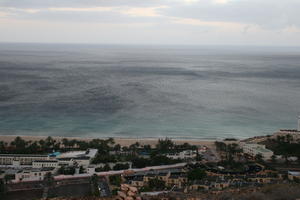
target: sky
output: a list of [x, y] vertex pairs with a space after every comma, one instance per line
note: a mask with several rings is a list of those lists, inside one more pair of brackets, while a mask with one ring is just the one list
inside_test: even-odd
[[27, 42], [50, 43], [134, 44], [162, 44], [217, 45], [275, 45], [300, 46], [300, 0], [0, 0], [0, 42]]

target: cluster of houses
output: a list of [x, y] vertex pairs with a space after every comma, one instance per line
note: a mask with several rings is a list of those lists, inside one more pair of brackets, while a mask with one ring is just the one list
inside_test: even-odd
[[[183, 168], [181, 169], [173, 169], [152, 171], [137, 173], [125, 176], [123, 177], [126, 179], [126, 183], [133, 187], [140, 189], [148, 186], [151, 179], [156, 179], [164, 181], [166, 187], [173, 191], [181, 191], [185, 192], [192, 191], [201, 191], [222, 190], [228, 188], [238, 188], [250, 186], [261, 186], [267, 184], [280, 183], [283, 181], [284, 175], [277, 172], [276, 171], [264, 170], [258, 173], [248, 174], [224, 174], [209, 172], [207, 172], [207, 177], [201, 180], [197, 180], [190, 182], [187, 176], [187, 170]], [[295, 171], [292, 175], [296, 175]], [[300, 174], [296, 174], [299, 176]]]
[[49, 172], [53, 174], [62, 166], [73, 166], [87, 168], [91, 163], [93, 159], [96, 155], [98, 151], [97, 149], [89, 149], [85, 151], [74, 151], [63, 153], [56, 152], [48, 155], [40, 155], [18, 154], [0, 154], [0, 167], [4, 173], [4, 174], [9, 175], [14, 177], [13, 182], [28, 181], [34, 181], [43, 180], [45, 176]]
[[187, 175], [185, 170], [180, 168], [176, 168], [174, 169], [156, 170], [131, 174], [124, 176], [128, 184], [134, 187], [141, 188], [149, 185], [149, 181], [152, 179], [156, 179], [164, 181], [166, 187], [170, 188], [175, 187], [178, 189], [182, 189], [187, 184], [188, 180]]

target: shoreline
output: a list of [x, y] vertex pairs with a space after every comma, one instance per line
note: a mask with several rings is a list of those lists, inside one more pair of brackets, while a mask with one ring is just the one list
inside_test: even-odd
[[[74, 140], [85, 141], [90, 141], [94, 139], [104, 139], [113, 138], [116, 144], [120, 144], [122, 146], [129, 146], [134, 143], [138, 142], [142, 145], [148, 145], [155, 146], [157, 143], [159, 139], [163, 139], [167, 138], [171, 139], [174, 143], [179, 144], [188, 143], [192, 145], [214, 146], [215, 141], [217, 141], [217, 139], [198, 139], [194, 138], [188, 139], [189, 138], [184, 138], [160, 137], [155, 138], [153, 137], [143, 137], [139, 138], [131, 137], [133, 138], [127, 137], [95, 137], [85, 137], [55, 136], [50, 136], [51, 137], [55, 140], [60, 141], [65, 138], [69, 140], [76, 139]], [[3, 141], [9, 143], [15, 139], [17, 137], [21, 137], [23, 140], [28, 141], [38, 141], [42, 139], [45, 139], [49, 136], [18, 135], [0, 135], [0, 141]]]

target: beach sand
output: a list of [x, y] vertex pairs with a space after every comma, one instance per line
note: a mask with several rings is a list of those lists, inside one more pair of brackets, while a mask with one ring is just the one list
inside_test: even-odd
[[[128, 146], [137, 142], [138, 142], [142, 145], [149, 145], [154, 146], [158, 143], [158, 139], [165, 139], [163, 138], [120, 138], [116, 137], [112, 139], [114, 139], [116, 144], [120, 144], [122, 146]], [[201, 145], [205, 146], [210, 147], [214, 146], [214, 140], [187, 139], [172, 139], [173, 143], [179, 144], [188, 143], [192, 145]], [[15, 139], [18, 136], [27, 141], [38, 141], [42, 139], [45, 139], [49, 136], [35, 136], [15, 135], [0, 135], [0, 141], [3, 141], [9, 143]], [[50, 136], [57, 141], [61, 141], [63, 138], [67, 138], [68, 140], [77, 139], [75, 140], [86, 141], [90, 141], [94, 139], [108, 139], [106, 138], [97, 138], [85, 137], [87, 138], [79, 137], [70, 137]]]

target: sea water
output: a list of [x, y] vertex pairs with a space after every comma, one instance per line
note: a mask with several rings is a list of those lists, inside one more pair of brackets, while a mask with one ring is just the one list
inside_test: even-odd
[[297, 116], [300, 112], [300, 49], [296, 47], [257, 47], [217, 46], [152, 46], [110, 45], [14, 44], [0, 44], [0, 135], [44, 135], [104, 137], [158, 137], [210, 139], [232, 137], [244, 138], [259, 135], [271, 134], [281, 128], [296, 128]]

